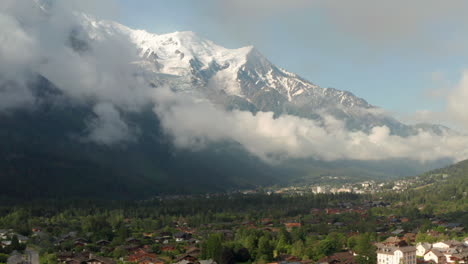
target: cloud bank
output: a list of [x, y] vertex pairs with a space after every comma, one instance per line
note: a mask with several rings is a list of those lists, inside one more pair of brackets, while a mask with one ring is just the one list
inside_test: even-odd
[[155, 95], [157, 103], [155, 111], [161, 118], [165, 129], [174, 136], [176, 145], [183, 148], [200, 148], [211, 142], [231, 141], [240, 143], [250, 152], [266, 160], [274, 161], [286, 158], [306, 158], [311, 157], [328, 161], [345, 159], [358, 160], [377, 160], [405, 158], [423, 161], [429, 161], [444, 158], [465, 159], [468, 155], [468, 137], [460, 135], [435, 135], [421, 130], [417, 135], [406, 137], [392, 135], [389, 128], [385, 126], [378, 126], [373, 128], [370, 133], [358, 131], [348, 131], [343, 122], [327, 116], [323, 125], [312, 120], [286, 115], [274, 118], [272, 112], [260, 112], [255, 115], [249, 112], [241, 111], [225, 111], [217, 108], [209, 103], [195, 101], [189, 98], [185, 98], [166, 89], [159, 89]]
[[[166, 132], [174, 139], [174, 144], [181, 148], [200, 149], [212, 142], [237, 142], [251, 153], [267, 161], [276, 161], [291, 158], [312, 158], [326, 160], [348, 159], [357, 160], [381, 160], [395, 158], [404, 158], [425, 161], [447, 158], [458, 160], [468, 158], [468, 137], [454, 134], [437, 135], [421, 131], [415, 135], [407, 137], [392, 135], [389, 128], [384, 126], [375, 127], [368, 133], [360, 131], [348, 131], [343, 122], [324, 115], [324, 124], [319, 124], [314, 121], [287, 115], [274, 118], [273, 113], [261, 112], [254, 114], [243, 111], [228, 111], [219, 108], [205, 100], [199, 100], [189, 95], [173, 92], [170, 87], [151, 87], [134, 62], [139, 60], [135, 46], [123, 36], [108, 34], [100, 37], [93, 35], [93, 28], [80, 28], [80, 20], [88, 17], [76, 14], [74, 10], [92, 9], [88, 2], [75, 1], [72, 6], [60, 1], [53, 2], [46, 12], [32, 0], [7, 0], [0, 10], [0, 108], [1, 112], [17, 107], [24, 107], [34, 102], [34, 98], [28, 89], [26, 83], [30, 73], [39, 73], [53, 82], [69, 97], [78, 102], [92, 102], [95, 118], [89, 121], [87, 139], [97, 143], [107, 145], [138, 140], [138, 128], [126, 122], [121, 112], [138, 112], [150, 104]], [[468, 121], [462, 98], [468, 98], [468, 77], [450, 99], [452, 111], [460, 114], [460, 120]], [[292, 2], [297, 9], [307, 2], [299, 0]], [[283, 2], [275, 1], [272, 8], [281, 8]]]

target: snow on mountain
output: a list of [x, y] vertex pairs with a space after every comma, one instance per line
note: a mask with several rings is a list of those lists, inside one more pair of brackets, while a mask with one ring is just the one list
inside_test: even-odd
[[135, 62], [150, 76], [151, 82], [158, 84], [170, 84], [175, 90], [200, 94], [206, 99], [230, 109], [237, 109], [253, 111], [273, 111], [275, 115], [288, 114], [319, 120], [326, 114], [345, 121], [349, 129], [368, 130], [375, 126], [387, 125], [394, 134], [408, 135], [416, 132], [419, 127], [408, 126], [387, 115], [380, 109], [371, 105], [363, 99], [358, 97], [347, 91], [338, 90], [333, 88], [322, 88], [304, 79], [273, 64], [256, 49], [251, 46], [235, 49], [226, 49], [189, 31], [157, 35], [143, 30], [135, 30], [111, 21], [98, 21], [86, 15], [82, 15], [82, 26], [88, 34], [90, 39], [98, 39], [117, 35], [133, 44], [140, 60]]

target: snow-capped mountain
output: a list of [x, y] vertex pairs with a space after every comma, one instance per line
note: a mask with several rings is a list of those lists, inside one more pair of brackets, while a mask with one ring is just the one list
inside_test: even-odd
[[[251, 46], [235, 49], [228, 49], [220, 46], [189, 31], [158, 35], [142, 30], [134, 30], [115, 22], [107, 21], [98, 21], [86, 15], [82, 15], [82, 26], [90, 39], [99, 39], [117, 35], [122, 39], [131, 42], [139, 56], [139, 61], [135, 62], [148, 75], [151, 82], [157, 85], [169, 85], [179, 92], [189, 92], [201, 95], [205, 98], [228, 109], [237, 109], [253, 111], [273, 111], [275, 115], [288, 114], [321, 121], [324, 115], [330, 115], [340, 120], [344, 120], [350, 130], [368, 130], [373, 127], [387, 125], [394, 134], [405, 135], [416, 133], [420, 127], [408, 126], [385, 114], [383, 110], [370, 104], [363, 99], [358, 97], [347, 91], [320, 87], [305, 79], [273, 64], [255, 48]], [[439, 129], [430, 129], [437, 133]]]

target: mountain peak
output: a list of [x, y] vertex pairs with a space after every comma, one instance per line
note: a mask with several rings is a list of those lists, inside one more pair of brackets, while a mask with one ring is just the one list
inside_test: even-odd
[[[242, 107], [248, 105], [247, 109], [253, 109], [261, 111], [272, 111], [278, 114], [290, 114], [308, 118], [317, 118], [318, 113], [327, 113], [338, 118], [359, 119], [367, 109], [374, 108], [365, 101], [349, 92], [330, 88], [323, 88], [297, 75], [279, 67], [272, 63], [257, 49], [253, 46], [248, 46], [236, 49], [228, 49], [216, 44], [212, 41], [201, 37], [192, 31], [181, 31], [165, 34], [155, 34], [142, 30], [131, 29], [114, 22], [92, 22], [92, 30], [106, 34], [122, 34], [134, 44], [141, 58], [140, 64], [143, 70], [148, 71], [152, 77], [157, 79], [162, 74], [172, 80], [150, 80], [159, 83], [169, 82], [179, 90], [207, 93], [209, 98], [226, 96], [219, 102], [238, 102]], [[375, 117], [376, 124], [386, 123], [379, 117]], [[228, 108], [238, 108], [236, 105]], [[372, 127], [366, 124], [362, 127]]]

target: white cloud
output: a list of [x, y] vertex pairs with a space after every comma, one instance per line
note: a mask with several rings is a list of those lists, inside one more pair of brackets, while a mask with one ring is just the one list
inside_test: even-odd
[[96, 118], [88, 122], [89, 135], [87, 135], [86, 139], [99, 143], [99, 144], [110, 145], [121, 142], [135, 141], [135, 133], [134, 129], [132, 129], [123, 121], [119, 112], [112, 104], [106, 103], [100, 103], [94, 106], [93, 111], [96, 115]]
[[457, 86], [452, 90], [450, 92], [447, 97], [447, 113], [451, 118], [453, 120], [460, 125], [466, 130], [468, 130], [468, 70], [465, 70], [462, 75], [461, 79]]
[[208, 142], [234, 141], [239, 143], [252, 153], [268, 161], [276, 161], [286, 158], [303, 158], [310, 157], [326, 160], [350, 159], [357, 160], [380, 160], [396, 158], [405, 158], [423, 161], [437, 160], [443, 158], [453, 158], [457, 160], [468, 158], [468, 137], [457, 135], [436, 135], [421, 131], [414, 136], [402, 137], [390, 134], [389, 128], [385, 126], [375, 127], [369, 133], [348, 131], [342, 122], [331, 117], [325, 117], [324, 127], [311, 120], [285, 115], [275, 119], [272, 112], [260, 112], [255, 115], [249, 112], [237, 111], [229, 112], [219, 109], [207, 102], [194, 101], [188, 98], [161, 88], [157, 90], [156, 98], [157, 104], [155, 111], [161, 119], [164, 127], [174, 138], [175, 144], [183, 148], [201, 148]]

